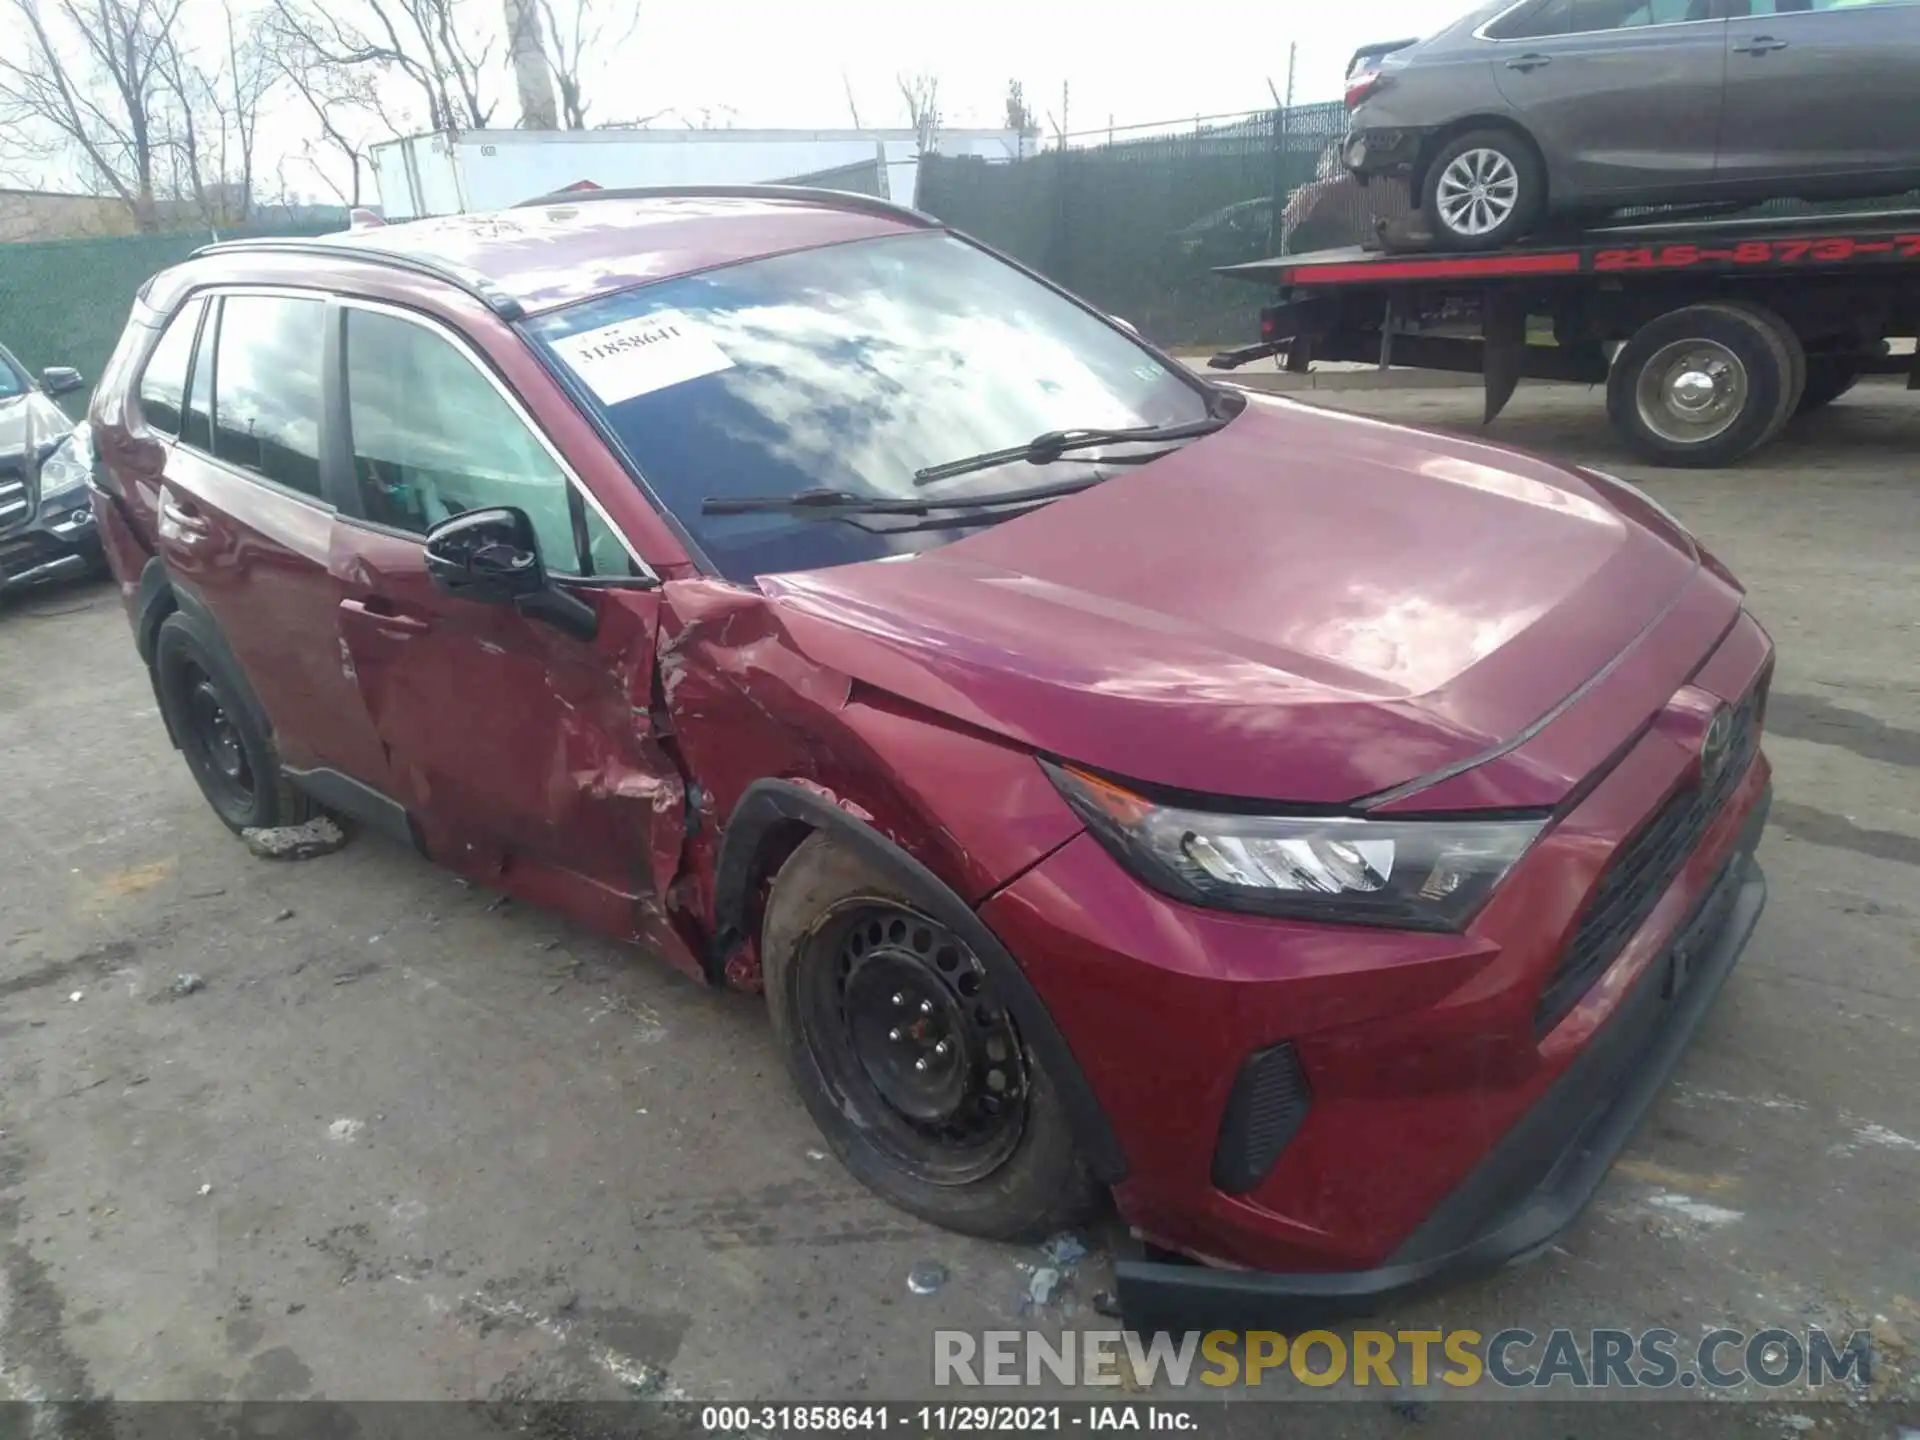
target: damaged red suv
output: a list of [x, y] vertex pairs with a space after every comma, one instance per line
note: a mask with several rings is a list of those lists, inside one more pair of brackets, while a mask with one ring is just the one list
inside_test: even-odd
[[1076, 1219], [1107, 1190], [1154, 1256], [1121, 1265], [1122, 1302], [1133, 1325], [1272, 1324], [1352, 1309], [1540, 1249], [1579, 1213], [1743, 949], [1765, 897], [1754, 855], [1769, 788], [1759, 742], [1772, 650], [1729, 573], [1653, 502], [1620, 481], [1493, 447], [1212, 388], [1099, 312], [922, 215], [860, 197], [778, 189], [602, 193], [328, 238], [217, 245], [147, 284], [93, 405], [97, 518], [170, 733], [218, 816], [236, 830], [333, 810], [469, 876], [656, 951], [701, 982], [763, 989], [784, 1060], [831, 1147], [866, 1185], [920, 1217], [986, 1237], [1030, 1237]]

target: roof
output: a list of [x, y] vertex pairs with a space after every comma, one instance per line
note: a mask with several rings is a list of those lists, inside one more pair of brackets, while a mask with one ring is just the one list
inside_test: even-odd
[[[865, 197], [768, 190], [763, 193], [630, 195], [612, 193], [533, 204], [502, 212], [453, 216], [392, 224], [297, 242], [306, 251], [320, 248], [401, 258], [465, 277], [476, 287], [513, 302], [525, 313], [536, 313], [641, 284], [778, 253], [915, 230], [932, 222]], [[278, 248], [271, 242], [237, 242], [233, 250]]]

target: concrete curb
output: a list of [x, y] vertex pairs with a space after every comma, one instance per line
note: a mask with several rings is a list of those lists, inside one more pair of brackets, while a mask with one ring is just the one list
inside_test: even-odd
[[1325, 370], [1303, 374], [1269, 371], [1214, 371], [1197, 368], [1199, 373], [1216, 382], [1240, 388], [1270, 393], [1309, 391], [1372, 390], [1412, 390], [1478, 388], [1482, 382], [1480, 376], [1466, 373], [1397, 369]]
[[1393, 368], [1383, 371], [1374, 365], [1354, 362], [1319, 362], [1311, 372], [1299, 374], [1273, 368], [1271, 362], [1257, 362], [1238, 370], [1212, 370], [1206, 363], [1212, 352], [1189, 351], [1177, 353], [1176, 358], [1197, 374], [1213, 382], [1270, 393], [1280, 393], [1315, 390], [1442, 389], [1479, 387], [1482, 378], [1476, 374]]

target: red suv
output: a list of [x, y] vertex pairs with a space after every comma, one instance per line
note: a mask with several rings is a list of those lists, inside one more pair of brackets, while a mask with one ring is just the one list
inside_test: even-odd
[[656, 951], [701, 982], [763, 989], [791, 1075], [832, 1148], [861, 1181], [913, 1214], [981, 1236], [1033, 1237], [1081, 1216], [1106, 1189], [1156, 1258], [1121, 1264], [1122, 1305], [1143, 1329], [1349, 1310], [1543, 1247], [1590, 1197], [1735, 962], [1765, 898], [1754, 856], [1770, 775], [1758, 748], [1772, 649], [1729, 573], [1649, 499], [1620, 481], [1484, 445], [1212, 388], [1099, 312], [925, 216], [860, 197], [778, 189], [603, 193], [332, 237], [216, 245], [148, 283], [93, 403], [98, 520], [170, 732], [219, 818], [235, 829], [297, 820], [318, 805], [384, 831], [464, 874]]

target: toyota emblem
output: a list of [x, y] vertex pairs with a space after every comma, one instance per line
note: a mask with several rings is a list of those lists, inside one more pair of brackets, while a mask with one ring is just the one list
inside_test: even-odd
[[1701, 783], [1710, 785], [1718, 778], [1727, 761], [1733, 737], [1733, 717], [1730, 709], [1722, 704], [1708, 726], [1702, 741], [1700, 756]]

